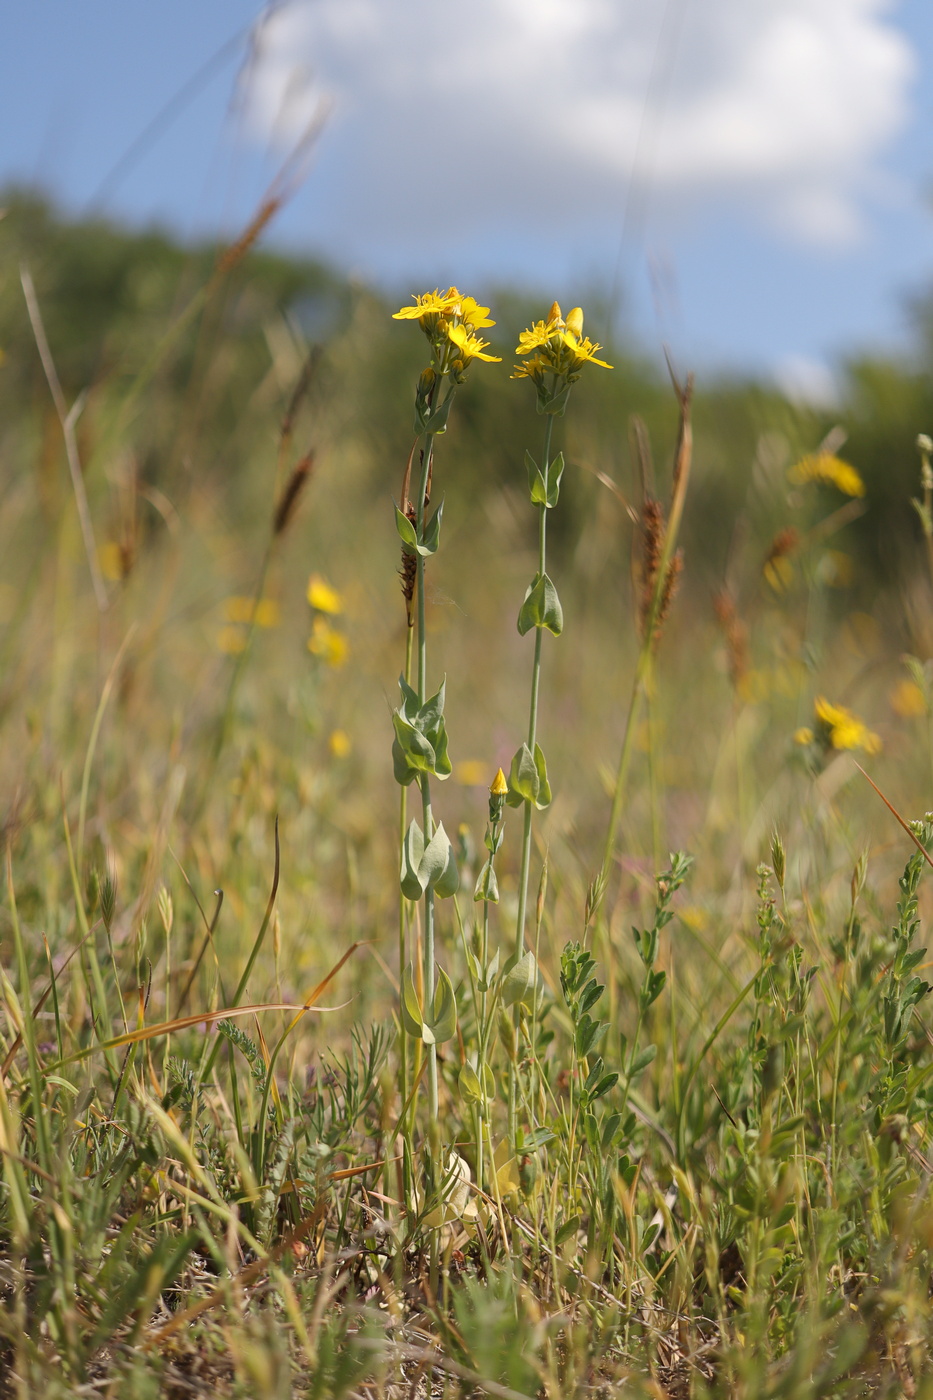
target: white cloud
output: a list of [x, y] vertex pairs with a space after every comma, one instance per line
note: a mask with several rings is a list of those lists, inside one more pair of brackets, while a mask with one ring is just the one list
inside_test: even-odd
[[750, 211], [806, 241], [837, 245], [859, 235], [864, 201], [876, 187], [878, 157], [906, 120], [915, 56], [881, 0], [500, 0], [294, 0], [272, 11], [258, 34], [258, 55], [250, 74], [247, 107], [254, 132], [286, 142], [304, 128], [323, 90], [336, 102], [323, 157], [344, 174], [333, 179], [320, 230], [359, 258], [386, 240], [412, 250], [487, 236], [520, 244], [524, 228], [547, 221], [552, 235], [582, 246], [581, 225], [618, 229], [628, 192], [669, 224], [690, 208], [718, 202]]

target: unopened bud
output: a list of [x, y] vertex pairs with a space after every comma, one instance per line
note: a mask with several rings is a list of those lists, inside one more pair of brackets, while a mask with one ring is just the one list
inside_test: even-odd
[[566, 318], [566, 329], [578, 338], [582, 336], [584, 316], [583, 310], [579, 307], [574, 307]]
[[553, 302], [548, 314], [547, 321], [548, 326], [562, 321], [562, 314], [559, 302]]
[[489, 816], [490, 822], [495, 823], [501, 820], [504, 801], [508, 791], [508, 784], [501, 767], [499, 767], [489, 790], [490, 797], [489, 804]]
[[433, 368], [429, 366], [421, 372], [418, 385], [418, 391], [419, 397], [427, 398], [433, 388], [437, 374]]
[[918, 451], [924, 454], [933, 454], [933, 439], [928, 434], [922, 433], [917, 435], [916, 444]]

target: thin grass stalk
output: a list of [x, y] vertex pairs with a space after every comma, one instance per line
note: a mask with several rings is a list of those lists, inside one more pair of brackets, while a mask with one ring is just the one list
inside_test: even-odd
[[692, 428], [690, 416], [693, 382], [689, 376], [683, 389], [671, 374], [680, 409], [680, 429], [675, 457], [672, 502], [639, 654], [636, 665], [619, 763], [614, 786], [611, 810], [599, 879], [601, 899], [604, 899], [617, 843], [618, 831], [627, 792], [627, 783], [635, 732], [643, 701], [646, 696], [654, 659], [656, 636], [669, 569], [674, 555], [685, 502], [692, 458]]

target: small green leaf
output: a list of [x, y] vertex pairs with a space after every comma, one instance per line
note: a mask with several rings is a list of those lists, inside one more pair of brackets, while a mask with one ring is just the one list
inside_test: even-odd
[[537, 966], [533, 953], [528, 951], [505, 973], [502, 981], [501, 994], [502, 1004], [507, 1008], [519, 1003], [530, 1005], [532, 995], [537, 979]]
[[428, 434], [439, 435], [445, 432], [454, 394], [450, 393], [437, 410], [426, 419], [423, 426], [423, 431]]
[[433, 1041], [439, 1044], [451, 1039], [456, 1032], [457, 1023], [456, 1002], [452, 985], [448, 976], [442, 969], [437, 969], [437, 985], [435, 991], [433, 1016], [430, 1029], [433, 1033]]
[[408, 964], [403, 975], [400, 1000], [400, 1011], [403, 1027], [407, 1034], [418, 1040], [423, 1039], [424, 1026], [422, 1008], [415, 989], [412, 965]]
[[425, 890], [420, 877], [419, 870], [424, 854], [424, 836], [416, 820], [412, 820], [404, 838], [402, 850], [401, 875], [401, 890], [407, 899], [417, 900]]
[[546, 627], [554, 636], [559, 636], [563, 628], [563, 612], [556, 589], [548, 574], [537, 574], [526, 592], [517, 622], [517, 628], [520, 635], [524, 635], [533, 627]]
[[450, 853], [450, 843], [442, 823], [440, 823], [430, 841], [425, 847], [419, 864], [418, 875], [422, 890], [434, 887], [446, 870]]
[[458, 1078], [458, 1085], [461, 1096], [467, 1103], [478, 1104], [483, 1101], [483, 1092], [479, 1077], [473, 1067], [468, 1064], [464, 1064], [460, 1071]]
[[536, 742], [534, 760], [535, 768], [538, 779], [538, 791], [534, 800], [538, 810], [544, 810], [551, 804], [552, 796], [547, 774], [547, 770], [545, 758], [540, 746]]
[[422, 553], [427, 557], [434, 554], [438, 550], [440, 529], [443, 514], [444, 504], [443, 499], [424, 530], [424, 544]]
[[490, 857], [484, 864], [479, 873], [474, 890], [474, 902], [481, 901], [499, 903], [499, 894], [496, 874]]
[[438, 898], [447, 898], [456, 894], [460, 886], [460, 878], [453, 847], [448, 843], [447, 859], [443, 870], [434, 885], [434, 892]]
[[509, 806], [518, 807], [525, 801], [534, 802], [538, 795], [540, 781], [534, 759], [526, 743], [523, 743], [512, 759], [508, 782], [509, 790], [506, 799]]
[[549, 464], [547, 471], [545, 502], [547, 508], [552, 509], [558, 504], [560, 485], [565, 466], [563, 454], [561, 451]]
[[417, 547], [417, 535], [415, 526], [397, 505], [395, 511], [397, 531], [404, 545], [409, 552], [415, 551]]
[[632, 1063], [629, 1073], [632, 1079], [650, 1065], [656, 1057], [657, 1047], [654, 1043], [646, 1047], [643, 1051], [639, 1053]]

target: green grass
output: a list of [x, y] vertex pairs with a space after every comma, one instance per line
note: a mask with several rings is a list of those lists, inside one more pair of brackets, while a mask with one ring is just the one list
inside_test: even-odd
[[[790, 482], [787, 469], [832, 426], [752, 389], [697, 388], [681, 584], [654, 646], [674, 532], [652, 562], [644, 491], [668, 501], [680, 406], [671, 391], [621, 354], [613, 387], [584, 377], [552, 433], [567, 465], [547, 538], [547, 568], [563, 600], [565, 630], [536, 648], [514, 623], [541, 556], [522, 450], [541, 436], [532, 395], [505, 372], [522, 311], [504, 300], [503, 366], [473, 366], [436, 448], [437, 500], [446, 495], [442, 547], [424, 571], [428, 695], [445, 674], [453, 776], [430, 795], [459, 863], [460, 893], [436, 902], [436, 955], [455, 992], [456, 1029], [436, 1047], [436, 1114], [419, 1029], [424, 914], [399, 894], [399, 790], [392, 779], [392, 715], [408, 634], [393, 516], [412, 440], [407, 406], [421, 365], [377, 298], [316, 279], [342, 308], [307, 376], [309, 343], [283, 309], [309, 269], [246, 258], [200, 303], [214, 260], [147, 243], [160, 292], [141, 299], [143, 256], [120, 242], [101, 253], [86, 344], [63, 324], [56, 288], [94, 243], [36, 242], [34, 282], [67, 402], [91, 386], [75, 432], [108, 602], [96, 604], [60, 431], [23, 307], [0, 301], [6, 475], [0, 524], [0, 762], [6, 893], [0, 916], [0, 1392], [14, 1396], [140, 1395], [809, 1397], [930, 1394], [933, 1237], [933, 1060], [925, 950], [933, 844], [929, 582], [908, 495], [921, 492], [912, 439], [929, 421], [887, 428], [866, 371], [846, 418], [869, 489], [860, 518], [831, 484]], [[488, 785], [528, 738], [528, 678], [534, 650], [542, 677], [531, 741], [546, 748], [551, 805], [489, 807]], [[858, 713], [884, 747], [855, 755], [912, 828], [905, 832], [813, 710], [817, 696]], [[902, 500], [880, 499], [866, 444], [876, 440], [901, 464]], [[877, 572], [883, 520], [900, 522], [905, 562], [896, 579]], [[314, 461], [287, 521], [275, 509], [306, 452]], [[307, 602], [311, 573], [336, 589], [338, 613]], [[403, 960], [413, 964], [408, 1036], [399, 1035]], [[649, 428], [619, 430], [641, 397]], [[123, 288], [108, 324], [107, 287]]]

